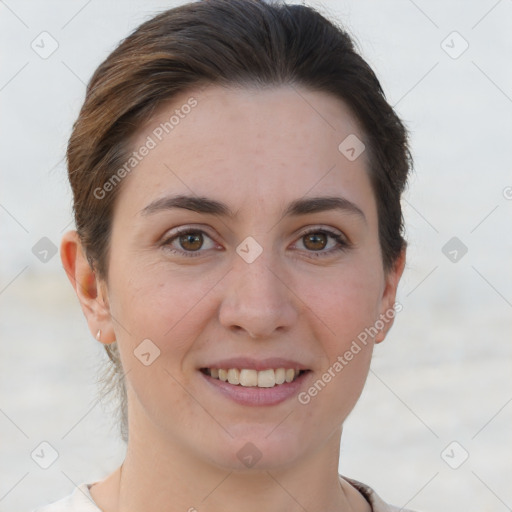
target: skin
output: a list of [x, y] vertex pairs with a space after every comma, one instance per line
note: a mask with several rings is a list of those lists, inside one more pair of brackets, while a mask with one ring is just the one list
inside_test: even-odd
[[[307, 390], [349, 347], [358, 334], [392, 308], [406, 259], [403, 252], [392, 270], [384, 273], [378, 235], [376, 202], [367, 173], [366, 153], [350, 162], [337, 148], [350, 133], [365, 139], [353, 115], [341, 101], [329, 95], [286, 86], [264, 90], [210, 86], [200, 91], [188, 91], [160, 108], [150, 122], [134, 136], [133, 148], [140, 147], [154, 128], [193, 95], [199, 103], [123, 181], [114, 212], [107, 281], [101, 279], [91, 271], [75, 232], [64, 235], [60, 256], [94, 336], [101, 329], [101, 343], [118, 342], [127, 383], [130, 437], [123, 466], [91, 488], [92, 497], [104, 512], [153, 510], [184, 511], [193, 507], [202, 511], [281, 511], [370, 510], [367, 501], [349, 483], [338, 478], [339, 449], [343, 423], [358, 399], [367, 377], [374, 344], [384, 340], [392, 320], [305, 406], [294, 397], [274, 406], [254, 407], [236, 404], [206, 384], [198, 368], [231, 356], [283, 357], [300, 361], [311, 370], [300, 391]], [[204, 196], [224, 203], [236, 214], [233, 218], [176, 208], [142, 216], [141, 211], [155, 199], [178, 194]], [[365, 214], [336, 210], [283, 217], [284, 207], [293, 200], [327, 196], [344, 197]], [[176, 254], [163, 244], [181, 226], [204, 231], [207, 235], [195, 258]], [[320, 238], [328, 244], [320, 249], [303, 236], [309, 228], [341, 232], [349, 246], [337, 252], [334, 238]], [[248, 235], [254, 238], [264, 250], [253, 263], [246, 263], [235, 250]], [[159, 347], [161, 355], [147, 367], [132, 352], [146, 338]], [[245, 468], [236, 454], [247, 442], [253, 443], [263, 455], [255, 467]], [[171, 248], [185, 251], [179, 240], [175, 237]]]

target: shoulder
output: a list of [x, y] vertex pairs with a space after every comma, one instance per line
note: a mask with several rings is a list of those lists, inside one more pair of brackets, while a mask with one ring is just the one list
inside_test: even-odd
[[370, 505], [373, 512], [413, 512], [413, 511], [388, 504], [369, 486], [358, 481], [340, 475], [340, 478], [342, 478], [347, 482], [354, 487], [363, 495]]
[[82, 483], [74, 489], [71, 495], [50, 504], [35, 509], [31, 512], [102, 512], [97, 506], [91, 496], [89, 489], [92, 484]]
[[[92, 484], [83, 483], [76, 487], [72, 494], [51, 504], [35, 509], [30, 512], [101, 512], [93, 500], [89, 489]], [[360, 482], [340, 475], [343, 479], [358, 490], [365, 498], [372, 507], [372, 512], [413, 512], [408, 510], [390, 505], [384, 502], [376, 492], [370, 487]]]

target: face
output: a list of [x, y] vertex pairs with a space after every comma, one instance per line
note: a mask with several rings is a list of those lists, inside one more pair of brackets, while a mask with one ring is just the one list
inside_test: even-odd
[[[376, 204], [368, 176], [366, 153], [349, 160], [337, 147], [350, 135], [365, 138], [347, 107], [333, 96], [289, 87], [262, 90], [211, 88], [183, 94], [161, 109], [133, 140], [134, 149], [155, 144], [123, 182], [114, 213], [109, 259], [108, 302], [128, 386], [130, 431], [156, 438], [195, 457], [226, 468], [244, 468], [244, 455], [262, 455], [259, 468], [274, 468], [310, 455], [339, 430], [360, 395], [368, 372], [374, 339], [363, 334], [366, 329], [384, 324], [377, 342], [392, 323], [389, 311], [394, 302], [399, 271], [384, 274], [379, 243]], [[180, 108], [179, 121], [166, 134], [158, 125], [167, 121]], [[181, 108], [191, 97], [198, 103], [192, 108]]]

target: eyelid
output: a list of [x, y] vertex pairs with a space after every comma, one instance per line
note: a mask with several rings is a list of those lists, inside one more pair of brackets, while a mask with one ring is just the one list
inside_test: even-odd
[[208, 227], [201, 224], [187, 224], [168, 230], [163, 237], [162, 237], [165, 243], [166, 239], [168, 241], [181, 235], [191, 232], [199, 232], [207, 235], [208, 237], [213, 239], [214, 235], [208, 231], [211, 231]]
[[304, 236], [310, 233], [320, 232], [324, 232], [331, 235], [339, 236], [343, 238], [348, 240], [345, 234], [341, 231], [335, 228], [330, 227], [323, 225], [313, 225], [300, 229], [298, 236], [299, 238]]

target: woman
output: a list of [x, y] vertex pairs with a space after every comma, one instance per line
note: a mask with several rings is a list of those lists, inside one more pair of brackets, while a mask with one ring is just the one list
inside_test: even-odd
[[309, 7], [267, 4], [259, 0], [208, 0], [171, 9], [138, 27], [98, 68], [88, 86], [86, 98], [70, 139], [67, 156], [77, 230], [64, 235], [60, 255], [94, 337], [104, 345], [114, 368], [121, 400], [121, 433], [128, 446], [122, 467], [101, 481], [79, 486], [70, 497], [38, 510], [125, 512], [195, 510], [394, 511], [368, 486], [337, 474], [342, 426], [361, 394], [369, 369], [373, 345], [384, 340], [397, 311], [396, 290], [406, 261], [400, 200], [411, 164], [405, 128], [385, 99], [379, 83], [369, 66], [355, 51], [350, 36]]

